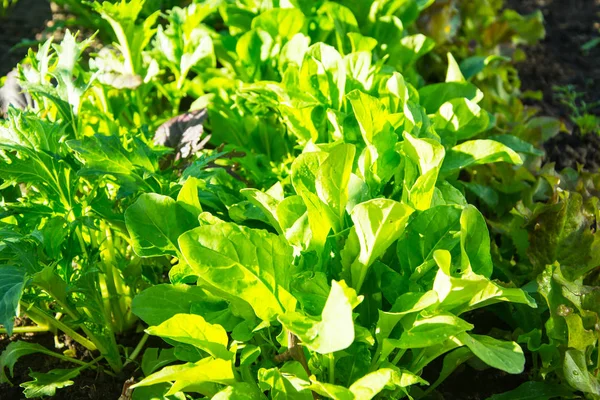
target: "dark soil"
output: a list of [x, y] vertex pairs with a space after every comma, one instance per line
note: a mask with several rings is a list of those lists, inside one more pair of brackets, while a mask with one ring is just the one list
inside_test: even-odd
[[[74, 379], [75, 384], [64, 388], [58, 389], [52, 398], [58, 400], [116, 400], [121, 394], [125, 381], [132, 377], [139, 378], [140, 374], [138, 364], [134, 362], [130, 364], [116, 377], [109, 376], [100, 369], [96, 370], [90, 369], [83, 370], [79, 376]], [[9, 377], [14, 386], [6, 384], [0, 384], [0, 399], [13, 400], [25, 399], [20, 383], [31, 381], [30, 372], [47, 372], [53, 369], [62, 368], [75, 368], [77, 365], [59, 360], [52, 356], [37, 354], [33, 354], [21, 358], [15, 365], [13, 378]], [[10, 338], [0, 335], [0, 353], [12, 341], [20, 340], [37, 343], [53, 351], [60, 352], [67, 349], [76, 351], [76, 358], [85, 362], [91, 361], [94, 357], [90, 352], [64, 335], [59, 336], [59, 340], [67, 345], [62, 350], [55, 349], [54, 338], [52, 334], [36, 334], [31, 336], [23, 335], [15, 335]], [[123, 346], [132, 349], [140, 339], [142, 334], [133, 334], [117, 339], [118, 343]], [[142, 360], [140, 355], [137, 361]]]
[[[509, 374], [503, 371], [491, 368], [480, 370], [474, 368], [467, 364], [463, 364], [436, 389], [436, 393], [428, 397], [428, 400], [449, 400], [453, 399], [460, 400], [483, 400], [487, 399], [493, 395], [507, 392], [516, 388], [529, 380], [526, 373], [515, 375]], [[441, 370], [443, 357], [440, 358], [431, 364], [431, 369], [435, 369], [438, 374]], [[431, 383], [435, 382], [436, 376], [432, 376], [429, 381]]]
[[52, 20], [52, 11], [49, 2], [45, 0], [19, 0], [13, 8], [9, 10], [7, 14], [4, 18], [0, 18], [0, 77], [4, 76], [20, 62], [27, 52], [28, 46], [22, 46], [14, 47], [25, 41], [35, 41], [38, 36], [47, 26], [48, 21]]
[[[544, 97], [543, 101], [535, 105], [541, 106], [542, 114], [561, 118], [572, 132], [560, 134], [545, 144], [548, 162], [555, 162], [558, 169], [569, 167], [576, 168], [579, 163], [589, 170], [597, 170], [600, 166], [600, 137], [594, 134], [582, 135], [578, 128], [571, 121], [571, 111], [557, 97], [553, 87], [572, 85], [575, 91], [584, 93], [582, 100], [589, 104], [600, 101], [600, 44], [586, 53], [580, 47], [600, 35], [600, 2], [592, 0], [506, 0], [507, 6], [521, 13], [530, 13], [540, 9], [545, 17], [547, 35], [546, 39], [536, 46], [526, 48], [527, 60], [518, 65], [523, 90], [543, 91]], [[596, 107], [590, 112], [600, 116], [600, 108]]]

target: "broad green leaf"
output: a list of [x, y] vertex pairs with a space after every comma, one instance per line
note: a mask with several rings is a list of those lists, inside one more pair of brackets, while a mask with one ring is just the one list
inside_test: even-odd
[[292, 184], [296, 193], [301, 196], [305, 191], [306, 192], [316, 193], [316, 177], [321, 166], [325, 161], [328, 156], [326, 152], [320, 151], [306, 152], [299, 155], [292, 164], [292, 172], [291, 176]]
[[489, 139], [502, 143], [516, 152], [535, 156], [539, 157], [544, 156], [545, 153], [531, 144], [515, 136], [507, 134], [503, 134], [501, 135], [493, 135], [489, 137]]
[[451, 257], [449, 252], [444, 250], [437, 250], [434, 254], [434, 258], [439, 267], [438, 271], [433, 284], [433, 288], [437, 293], [440, 302], [445, 310], [452, 310], [455, 314], [459, 315], [465, 312], [500, 302], [510, 302], [524, 304], [534, 308], [537, 306], [535, 302], [524, 290], [517, 288], [505, 288], [491, 281], [486, 278], [471, 271], [464, 273], [457, 278], [452, 276], [449, 272], [451, 268]]
[[197, 226], [196, 218], [181, 205], [169, 197], [156, 194], [142, 194], [135, 203], [125, 211], [125, 221], [132, 240], [135, 253], [142, 257], [160, 256], [166, 254], [178, 256], [180, 252], [176, 241], [181, 234]]
[[21, 357], [36, 353], [41, 353], [56, 357], [56, 353], [49, 350], [39, 344], [21, 341], [9, 343], [0, 356], [0, 383], [6, 383], [10, 382], [5, 370], [7, 367], [12, 378], [13, 375], [13, 370], [16, 363]]
[[73, 369], [53, 369], [46, 373], [30, 372], [29, 376], [34, 379], [31, 381], [23, 383], [19, 385], [24, 388], [24, 393], [27, 398], [34, 398], [48, 396], [53, 396], [56, 394], [56, 390], [62, 388], [70, 386], [74, 384], [73, 378], [76, 378], [80, 372], [80, 368]]
[[356, 233], [360, 247], [360, 252], [357, 258], [351, 265], [351, 274], [353, 287], [360, 290], [371, 264], [387, 250], [389, 246], [401, 236], [405, 228], [408, 219], [414, 210], [410, 207], [392, 200], [384, 199], [375, 199], [356, 205], [350, 215], [355, 225]]
[[445, 132], [451, 133], [457, 141], [461, 141], [469, 139], [488, 129], [490, 124], [490, 119], [488, 113], [475, 103], [465, 98], [457, 98], [449, 101], [443, 104], [432, 118], [432, 122], [437, 131], [443, 136]]
[[256, 385], [252, 385], [248, 383], [243, 382], [241, 383], [237, 383], [232, 386], [229, 386], [222, 390], [212, 397], [212, 400], [262, 400], [267, 399], [259, 390]]
[[470, 182], [461, 182], [464, 187], [468, 191], [472, 193], [476, 196], [485, 204], [492, 209], [496, 209], [498, 206], [500, 201], [500, 197], [497, 191], [493, 188], [488, 186]]
[[524, 383], [517, 388], [508, 392], [491, 396], [487, 400], [540, 400], [563, 399], [574, 398], [574, 394], [565, 386], [549, 382], [544, 382], [530, 381]]
[[543, 271], [538, 276], [536, 280], [537, 286], [537, 291], [543, 298], [548, 307], [549, 315], [545, 327], [546, 333], [549, 338], [558, 342], [566, 342], [568, 335], [568, 326], [564, 318], [564, 313], [560, 311], [565, 308], [563, 307], [570, 302], [563, 296], [563, 287], [556, 279], [556, 273], [559, 268], [557, 265], [547, 265]]
[[[323, 136], [322, 126], [324, 119], [323, 106], [312, 103], [301, 103], [297, 105], [291, 106], [286, 102], [278, 105], [282, 120], [286, 125], [292, 135], [296, 137], [300, 146], [312, 142], [318, 142], [320, 137]], [[289, 41], [283, 49], [288, 49], [294, 43]], [[297, 50], [292, 53], [298, 56]], [[290, 70], [295, 71], [295, 69], [290, 68]], [[301, 64], [302, 59], [299, 60]]]
[[336, 48], [342, 53], [349, 49], [345, 45], [348, 33], [355, 32], [359, 32], [359, 28], [358, 23], [354, 14], [349, 8], [344, 5], [333, 2], [325, 2], [316, 13], [321, 16], [321, 25], [331, 26], [334, 32]]
[[383, 368], [376, 371], [369, 373], [352, 384], [349, 388], [353, 395], [355, 400], [370, 400], [376, 396], [385, 389], [393, 390], [397, 387], [404, 388], [416, 384], [424, 384], [428, 383], [418, 376], [408, 371], [391, 369], [392, 368]]
[[[436, 187], [436, 193], [439, 194], [438, 200], [439, 204], [433, 203], [439, 205], [452, 205], [465, 206], [467, 205], [467, 201], [464, 195], [461, 191], [451, 184], [444, 180], [439, 182]], [[434, 196], [434, 200], [436, 199]]]
[[151, 348], [147, 348], [144, 352], [142, 357], [141, 364], [142, 371], [146, 377], [147, 376], [159, 369], [177, 360], [174, 354], [174, 348], [165, 349]]
[[236, 45], [236, 52], [238, 56], [241, 67], [238, 71], [240, 78], [249, 82], [255, 82], [261, 80], [266, 72], [264, 66], [272, 55], [274, 43], [273, 39], [266, 31], [259, 29], [252, 29], [240, 37]]
[[317, 173], [315, 183], [316, 190], [319, 197], [324, 203], [331, 207], [340, 220], [343, 220], [349, 195], [348, 191], [348, 187], [352, 171], [353, 162], [355, 154], [355, 147], [350, 144], [344, 144], [336, 146], [332, 149], [327, 158], [323, 163]]
[[542, 208], [528, 224], [529, 239], [530, 245], [527, 254], [532, 263], [539, 268], [558, 261], [565, 274], [571, 278], [575, 278], [586, 270], [594, 255], [594, 248], [592, 244], [596, 238], [590, 228], [594, 223], [595, 217], [590, 213], [586, 212], [582, 196], [576, 192], [567, 192], [559, 195], [558, 203]]
[[513, 342], [501, 341], [488, 336], [478, 335], [470, 335], [464, 332], [457, 335], [456, 337], [462, 344], [467, 346], [481, 361], [492, 367], [502, 370], [511, 374], [519, 374], [523, 372], [525, 363], [525, 357], [521, 348], [517, 343]]
[[546, 34], [544, 21], [544, 17], [541, 10], [537, 10], [527, 15], [522, 15], [513, 10], [505, 10], [503, 17], [511, 28], [518, 33], [518, 37], [520, 42], [529, 44], [533, 44], [545, 38]]
[[442, 166], [442, 172], [446, 174], [452, 173], [464, 168], [475, 165], [504, 162], [516, 165], [521, 165], [522, 161], [518, 154], [510, 148], [503, 144], [492, 140], [482, 139], [480, 140], [474, 140], [465, 142], [453, 147], [450, 151], [447, 152], [445, 160]]
[[595, 346], [598, 339], [597, 335], [594, 331], [585, 329], [581, 316], [577, 314], [570, 314], [564, 317], [568, 327], [568, 347], [585, 352], [589, 346]]
[[367, 146], [362, 152], [358, 161], [359, 167], [362, 177], [369, 186], [372, 192], [376, 191], [391, 179], [396, 169], [400, 164], [400, 155], [396, 152], [395, 147], [398, 138], [392, 126], [388, 121], [389, 114], [383, 102], [377, 98], [356, 90], [348, 94], [347, 98], [350, 102], [362, 136]]
[[310, 349], [321, 354], [328, 354], [345, 349], [353, 343], [355, 338], [352, 311], [362, 300], [362, 296], [357, 296], [355, 291], [346, 285], [344, 281], [339, 282], [333, 281], [331, 290], [319, 319], [307, 316], [297, 312], [288, 313], [278, 316], [283, 326], [301, 339], [303, 344]]
[[204, 311], [201, 315], [210, 323], [214, 323], [221, 314], [228, 311], [228, 304], [223, 300], [209, 294], [203, 289], [197, 286], [191, 286], [183, 284], [172, 285], [170, 284], [160, 284], [155, 286], [151, 286], [134, 297], [132, 304], [132, 309], [133, 313], [150, 326], [154, 326], [159, 325], [178, 314], [189, 314], [194, 309], [200, 308]]
[[47, 221], [42, 229], [43, 237], [43, 242], [45, 251], [48, 256], [54, 259], [60, 258], [61, 249], [68, 234], [67, 221], [61, 217], [54, 217]]
[[291, 283], [291, 292], [298, 300], [300, 306], [308, 315], [319, 315], [321, 314], [329, 296], [331, 289], [326, 274], [321, 272], [306, 271], [294, 277]]
[[473, 206], [469, 205], [463, 209], [460, 220], [461, 228], [461, 267], [463, 271], [470, 269], [477, 274], [483, 275], [488, 278], [492, 275], [493, 266], [490, 249], [490, 240], [486, 222], [482, 214]]
[[334, 109], [339, 110], [341, 106], [343, 97], [345, 93], [346, 81], [346, 74], [344, 60], [338, 51], [333, 47], [321, 42], [312, 45], [307, 51], [301, 67], [299, 81], [298, 89], [315, 97], [321, 104], [326, 105]]
[[313, 398], [309, 391], [305, 390], [306, 382], [308, 378], [303, 368], [299, 362], [287, 362], [282, 368], [275, 368], [267, 369], [263, 368], [258, 371], [258, 379], [263, 390], [270, 390], [270, 398], [276, 400], [283, 400], [287, 399], [298, 400], [310, 400]]
[[460, 64], [460, 68], [462, 73], [466, 79], [470, 79], [484, 70], [487, 66], [496, 61], [510, 61], [510, 58], [495, 55], [491, 55], [487, 57], [481, 56], [475, 56], [464, 59]]
[[429, 85], [424, 87], [419, 90], [419, 97], [421, 101], [421, 105], [425, 108], [428, 114], [433, 114], [437, 112], [443, 104], [453, 99], [460, 98], [465, 98], [477, 104], [483, 97], [483, 93], [475, 86], [466, 82], [447, 82], [445, 83], [441, 83]]
[[401, 39], [398, 47], [392, 46], [391, 51], [391, 62], [400, 63], [399, 67], [407, 68], [413, 65], [418, 60], [435, 48], [435, 41], [432, 39], [422, 34], [418, 33], [413, 35], [406, 36]]
[[245, 366], [253, 364], [258, 358], [261, 354], [261, 348], [257, 346], [251, 345], [247, 345], [242, 351], [240, 357], [240, 365]]
[[207, 352], [216, 358], [231, 359], [233, 355], [227, 350], [228, 340], [227, 331], [220, 325], [215, 325], [208, 323], [201, 315], [185, 314], [177, 314], [157, 326], [151, 326], [145, 331], [149, 334], [183, 343], [189, 344]]
[[433, 255], [436, 250], [442, 249], [452, 251], [459, 242], [461, 208], [454, 206], [437, 206], [419, 213], [408, 225], [402, 238], [398, 243], [397, 251], [401, 267], [411, 275], [413, 280], [416, 280], [424, 275], [435, 266]]
[[311, 377], [309, 389], [321, 396], [335, 400], [354, 400], [355, 398], [354, 394], [348, 389], [342, 386], [337, 385], [333, 384], [320, 382], [314, 377]]
[[259, 28], [269, 33], [270, 36], [274, 38], [280, 38], [285, 40], [289, 40], [295, 35], [304, 30], [305, 26], [305, 16], [300, 10], [293, 8], [275, 8], [262, 13], [252, 20], [252, 28], [255, 29]]
[[535, 117], [531, 119], [525, 124], [526, 132], [524, 136], [526, 140], [534, 143], [539, 142], [545, 142], [559, 134], [562, 128], [562, 123], [559, 119], [552, 117], [545, 117]]
[[368, 186], [365, 181], [360, 178], [355, 174], [351, 174], [348, 187], [348, 196], [349, 194], [348, 202], [346, 206], [346, 211], [350, 214], [355, 206], [361, 203], [370, 199]]
[[351, 46], [352, 50], [352, 53], [356, 53], [361, 52], [370, 53], [376, 48], [377, 44], [377, 40], [370, 37], [364, 36], [362, 34], [355, 32], [351, 32], [347, 34], [350, 41]]
[[378, 342], [382, 342], [383, 339], [387, 338], [401, 319], [408, 314], [419, 312], [437, 303], [438, 299], [435, 291], [429, 291], [424, 293], [417, 293], [413, 292], [405, 293], [398, 298], [389, 312], [379, 310], [379, 316], [376, 333]]
[[[292, 65], [299, 68], [301, 65], [307, 51], [310, 46], [310, 38], [306, 35], [302, 33], [298, 33], [291, 38], [283, 47], [279, 55], [279, 66], [280, 74], [284, 75], [288, 66]], [[319, 133], [314, 131], [307, 135], [300, 135], [300, 137], [316, 139]], [[295, 109], [296, 108], [285, 108], [294, 115], [303, 115], [294, 113]], [[306, 122], [304, 121], [293, 121], [299, 124]], [[315, 108], [309, 108], [305, 111], [311, 111]]]
[[247, 188], [240, 191], [250, 202], [261, 210], [265, 215], [270, 223], [276, 230], [280, 234], [284, 233], [278, 220], [277, 209], [280, 202], [267, 193], [251, 188]]
[[14, 323], [14, 319], [19, 313], [19, 304], [24, 287], [26, 282], [25, 269], [12, 266], [2, 266], [0, 269], [0, 325], [3, 325], [9, 336], [12, 334]]
[[162, 383], [156, 385], [140, 387], [136, 388], [133, 393], [131, 397], [132, 400], [186, 400], [185, 393], [179, 392], [167, 397], [166, 395], [170, 388], [171, 384], [169, 383]]
[[432, 139], [423, 139], [415, 138], [406, 131], [404, 134], [404, 151], [415, 164], [419, 166], [419, 170], [421, 175], [410, 189], [409, 200], [412, 206], [418, 210], [426, 210], [430, 208], [434, 193], [440, 167], [443, 161], [445, 154], [444, 146]]
[[419, 316], [411, 326], [407, 326], [399, 339], [388, 339], [389, 343], [398, 348], [405, 349], [429, 347], [443, 342], [452, 337], [473, 329], [474, 326], [459, 318], [452, 314], [439, 314], [429, 317]]
[[400, 62], [398, 53], [401, 51], [401, 41], [405, 34], [404, 25], [400, 18], [395, 15], [387, 15], [381, 16], [374, 22], [375, 15], [371, 11], [371, 21], [373, 24], [371, 35], [376, 39], [381, 47], [385, 47], [386, 51], [390, 58], [390, 62], [400, 65]]
[[311, 241], [311, 245], [320, 253], [324, 247], [328, 235], [331, 229], [340, 231], [339, 221], [332, 209], [322, 202], [317, 194], [316, 187], [316, 181], [319, 170], [327, 157], [327, 153], [323, 152], [310, 152], [302, 154], [295, 159], [292, 165], [292, 183], [297, 194], [301, 196], [306, 206], [307, 210], [310, 229], [312, 234]]
[[184, 184], [181, 189], [177, 197], [177, 203], [193, 216], [196, 216], [203, 212], [200, 202], [199, 195], [198, 191], [201, 186], [201, 181], [198, 179], [193, 177], [189, 177]]
[[281, 201], [277, 207], [277, 218], [285, 235], [286, 239], [294, 246], [304, 249], [309, 249], [312, 238], [308, 209], [301, 196], [295, 195], [287, 197]]
[[437, 169], [441, 166], [444, 159], [445, 153], [444, 147], [438, 142], [432, 139], [422, 138], [416, 138], [406, 131], [404, 134], [404, 150], [414, 163], [418, 165], [421, 175], [426, 175], [429, 171]]
[[369, 344], [360, 342], [355, 337], [355, 342], [349, 347], [335, 356], [335, 376], [337, 381], [342, 383], [347, 387], [353, 382], [370, 372], [372, 361], [370, 346]]
[[133, 388], [153, 385], [166, 382], [173, 382], [172, 386], [165, 396], [174, 394], [180, 391], [184, 391], [188, 388], [207, 383], [213, 383], [227, 385], [235, 384], [235, 377], [231, 361], [227, 361], [222, 359], [215, 359], [211, 357], [207, 357], [197, 362], [165, 367], [161, 370], [145, 378], [141, 381], [130, 387]]
[[600, 395], [600, 383], [597, 378], [589, 371], [585, 354], [578, 350], [570, 349], [566, 351], [563, 366], [563, 372], [567, 381], [572, 387], [585, 393], [589, 393], [593, 395]]
[[295, 309], [296, 300], [288, 291], [292, 273], [292, 249], [285, 239], [262, 230], [256, 230], [238, 226], [231, 223], [219, 223], [214, 225], [205, 225], [185, 233], [178, 239], [181, 251], [187, 262], [197, 275], [208, 285], [229, 296], [240, 299], [250, 304], [257, 316], [264, 321], [273, 321], [278, 315]]
[[[405, 118], [412, 119], [413, 117], [408, 106], [408, 103], [410, 99], [409, 92], [409, 86], [402, 75], [395, 71], [392, 76], [385, 82], [385, 87], [380, 87], [379, 93], [379, 97], [390, 113], [405, 113]], [[408, 131], [408, 127], [404, 129]]]
[[452, 53], [448, 52], [447, 54], [448, 62], [448, 67], [445, 82], [464, 82], [466, 81], [458, 64]]

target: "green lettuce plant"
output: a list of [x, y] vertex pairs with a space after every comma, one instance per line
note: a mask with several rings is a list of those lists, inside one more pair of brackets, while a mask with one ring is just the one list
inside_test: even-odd
[[[63, 332], [99, 355], [89, 363], [25, 342], [12, 342], [0, 357], [0, 381], [6, 381], [19, 357], [39, 351], [78, 364], [77, 368], [30, 374], [33, 380], [22, 384], [28, 397], [54, 394], [58, 388], [70, 385], [83, 368], [103, 368], [114, 374], [136, 361], [143, 375], [129, 394], [133, 399], [202, 397], [213, 398], [428, 398], [462, 363], [517, 374], [525, 372], [525, 350], [532, 354], [534, 380], [503, 396], [520, 396], [532, 392], [571, 397], [576, 389], [595, 399], [597, 344], [595, 300], [596, 234], [584, 228], [594, 223], [596, 204], [590, 192], [595, 177], [539, 168], [540, 142], [558, 130], [555, 121], [534, 117], [515, 96], [517, 89], [506, 79], [514, 70], [490, 54], [505, 38], [493, 38], [477, 57], [466, 59], [460, 44], [476, 33], [474, 9], [464, 8], [465, 27], [454, 48], [418, 32], [440, 6], [430, 1], [195, 1], [160, 14], [142, 0], [92, 4], [115, 43], [91, 54], [84, 68], [86, 41], [78, 43], [70, 33], [60, 44], [44, 43], [20, 70], [24, 88], [35, 97], [33, 109], [12, 111], [0, 128], [2, 213], [0, 237], [0, 323], [11, 334], [14, 316], [26, 314], [37, 326], [13, 329]], [[539, 20], [505, 13], [501, 20], [519, 35], [536, 35]], [[133, 350], [120, 347], [114, 334], [131, 331], [140, 318], [146, 333]], [[149, 335], [162, 338], [170, 347], [144, 347]], [[480, 327], [480, 314], [500, 323]], [[438, 358], [443, 358], [441, 371], [430, 371]], [[498, 22], [491, 17], [483, 20], [486, 28]], [[495, 2], [485, 9], [496, 15]]]
[[[213, 141], [225, 141], [248, 153], [265, 154], [274, 162], [299, 145], [302, 152], [287, 166], [288, 177], [266, 190], [242, 189], [246, 201], [225, 204], [226, 212], [203, 200], [201, 183], [195, 178], [182, 179], [182, 191], [175, 197], [144, 194], [124, 214], [135, 252], [142, 257], [173, 256], [175, 264], [170, 273], [172, 283], [149, 288], [134, 299], [133, 311], [151, 327], [146, 332], [160, 336], [175, 346], [164, 362], [180, 364], [146, 369], [148, 376], [134, 387], [136, 391], [168, 396], [183, 391], [200, 393], [208, 397], [245, 395], [262, 399], [265, 391], [272, 397], [312, 397], [311, 393], [334, 398], [356, 398], [422, 396], [426, 394], [412, 385], [426, 383], [418, 376], [431, 361], [447, 353], [464, 360], [474, 357], [512, 374], [523, 371], [524, 355], [516, 343], [468, 333], [474, 326], [459, 316], [495, 302], [506, 301], [535, 306], [533, 299], [520, 289], [503, 286], [489, 279], [493, 271], [486, 222], [452, 184], [461, 169], [477, 164], [500, 163], [521, 164], [521, 157], [507, 145], [495, 140], [470, 140], [491, 125], [487, 114], [476, 106], [483, 96], [473, 84], [451, 80], [417, 90], [393, 67], [375, 59], [369, 52], [344, 47], [346, 31], [338, 30], [329, 43], [311, 44], [311, 36], [303, 33], [304, 24], [284, 25], [276, 21], [303, 19], [298, 9], [271, 9], [251, 19], [249, 32], [238, 34], [238, 61], [227, 59], [231, 73], [241, 78], [233, 94], [216, 92], [208, 107]], [[318, 10], [334, 7], [350, 18], [351, 10], [326, 1]], [[149, 348], [147, 360], [160, 358], [164, 352]], [[304, 18], [318, 18], [323, 14], [311, 8]], [[351, 359], [356, 359], [356, 369], [343, 367]], [[427, 227], [440, 226], [437, 238]], [[429, 236], [430, 243], [423, 249], [422, 238]], [[451, 372], [446, 370], [433, 389]], [[283, 57], [272, 50], [281, 45]], [[287, 143], [276, 149], [268, 143]], [[401, 69], [412, 66], [393, 61]], [[363, 73], [355, 74], [358, 61]], [[344, 28], [358, 26], [350, 20]]]

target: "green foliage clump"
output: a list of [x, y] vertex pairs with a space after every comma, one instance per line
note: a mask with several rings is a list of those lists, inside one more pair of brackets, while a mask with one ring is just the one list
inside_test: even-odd
[[[140, 0], [94, 3], [91, 7], [110, 27], [114, 43], [86, 56], [89, 39], [79, 43], [69, 32], [59, 45], [49, 41], [29, 55], [20, 71], [23, 86], [35, 101], [29, 110], [12, 109], [0, 128], [2, 216], [0, 223], [0, 323], [12, 334], [14, 317], [24, 312], [42, 331], [63, 332], [99, 356], [89, 363], [25, 342], [12, 342], [0, 357], [0, 382], [7, 382], [19, 357], [39, 352], [79, 364], [75, 369], [30, 373], [33, 380], [22, 384], [27, 398], [51, 394], [72, 382], [83, 368], [102, 368], [115, 375], [141, 355], [142, 379], [133, 386], [133, 399], [202, 397], [220, 399], [315, 399], [427, 398], [461, 363], [522, 375], [529, 351], [534, 363], [530, 381], [503, 397], [549, 392], [545, 398], [583, 393], [593, 399], [600, 395], [597, 377], [597, 267], [599, 260], [596, 229], [597, 200], [589, 190], [595, 177], [541, 166], [539, 144], [557, 132], [556, 121], [531, 114], [518, 99], [518, 85], [508, 77], [514, 71], [504, 55], [493, 54], [503, 40], [534, 42], [543, 35], [539, 15], [524, 17], [506, 11], [497, 22], [498, 2], [488, 3], [486, 19], [463, 3], [436, 4], [432, 1], [204, 1], [156, 13]], [[478, 54], [467, 59], [463, 43], [472, 41], [481, 21], [493, 36], [492, 24], [504, 27], [503, 37], [485, 36]], [[120, 347], [115, 336], [144, 324], [146, 334], [134, 350]], [[447, 35], [426, 30], [443, 15], [450, 23]], [[163, 338], [171, 348], [143, 348], [149, 334]], [[442, 367], [428, 383], [423, 372], [441, 357]], [[492, 321], [493, 329], [481, 324], [481, 315]], [[433, 79], [441, 68], [443, 79]]]

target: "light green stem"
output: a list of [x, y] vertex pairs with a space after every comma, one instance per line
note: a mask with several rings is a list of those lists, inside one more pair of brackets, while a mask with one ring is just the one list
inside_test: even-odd
[[[48, 327], [34, 326], [22, 326], [24, 327], [19, 326], [21, 327], [14, 327], [12, 331], [13, 334], [34, 333], [41, 332], [47, 332], [50, 330]], [[4, 328], [0, 328], [0, 334], [8, 334], [7, 330]]]
[[135, 360], [138, 356], [143, 348], [149, 336], [147, 333], [145, 333], [136, 347], [131, 354], [127, 359], [123, 365], [123, 367], [124, 367]]
[[406, 350], [407, 349], [400, 349], [394, 358], [392, 362], [392, 364], [396, 365], [401, 359], [404, 354], [405, 354]]
[[113, 242], [113, 237], [110, 228], [106, 227], [105, 230], [107, 254], [105, 261], [106, 287], [109, 294], [109, 302], [111, 306], [113, 318], [115, 322], [117, 332], [122, 332], [125, 319], [120, 304], [120, 296], [115, 283], [116, 275], [114, 269], [115, 269], [116, 261], [115, 252]]
[[67, 325], [61, 321], [48, 315], [41, 309], [36, 306], [32, 305], [22, 302], [23, 307], [27, 314], [32, 314], [36, 317], [41, 318], [49, 324], [55, 327], [66, 334], [74, 340], [79, 343], [87, 349], [91, 351], [97, 350], [97, 346], [91, 341], [83, 336]]
[[329, 383], [334, 384], [335, 384], [335, 357], [334, 353], [329, 353], [331, 354], [327, 355], [328, 359], [329, 369], [328, 367], [329, 379]]

